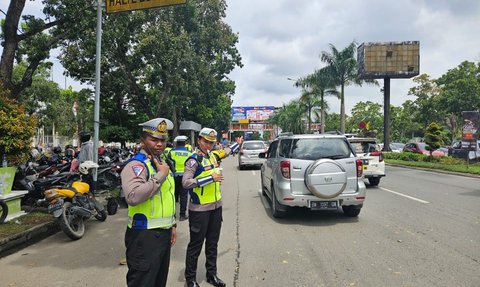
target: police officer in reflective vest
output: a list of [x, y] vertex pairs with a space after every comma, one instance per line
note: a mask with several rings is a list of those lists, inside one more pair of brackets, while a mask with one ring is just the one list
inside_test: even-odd
[[188, 195], [186, 190], [182, 187], [182, 179], [184, 171], [185, 161], [193, 154], [186, 149], [185, 144], [188, 137], [181, 135], [183, 136], [178, 136], [174, 139], [174, 143], [175, 147], [168, 152], [167, 158], [174, 164], [175, 168], [175, 196], [176, 202], [180, 201], [180, 221], [188, 219], [186, 214], [187, 202]]
[[[182, 184], [185, 189], [190, 189], [189, 219], [190, 237], [190, 241], [188, 245], [186, 256], [186, 261], [185, 276], [188, 287], [199, 286], [196, 280], [196, 272], [199, 254], [201, 253], [203, 243], [205, 240], [206, 268], [206, 278], [208, 283], [218, 287], [222, 287], [227, 285], [217, 276], [217, 248], [220, 234], [222, 219], [222, 194], [220, 190], [220, 183], [224, 178], [219, 169], [214, 155], [210, 152], [213, 148], [216, 141], [217, 133], [214, 129], [204, 128], [199, 132], [198, 142], [198, 146], [190, 158], [186, 161]], [[233, 150], [238, 148], [238, 144], [231, 147]], [[227, 155], [232, 151], [227, 147]]]
[[141, 149], [126, 165], [121, 173], [122, 185], [128, 207], [128, 225], [125, 235], [126, 255], [128, 270], [126, 278], [128, 286], [166, 286], [169, 267], [171, 246], [175, 244], [176, 238], [174, 185], [174, 179], [169, 167], [159, 159], [165, 148], [169, 129], [173, 129], [173, 124], [169, 119], [157, 118], [142, 124]]

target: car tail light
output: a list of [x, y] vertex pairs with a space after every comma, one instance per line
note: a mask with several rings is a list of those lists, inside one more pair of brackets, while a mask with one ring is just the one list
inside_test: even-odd
[[370, 153], [371, 156], [379, 156], [379, 160], [381, 163], [384, 159], [384, 157], [382, 151], [378, 151]]
[[240, 155], [244, 155], [244, 150], [242, 149], [240, 149], [240, 153], [239, 151]]
[[290, 179], [290, 161], [281, 161], [280, 164], [281, 172], [283, 177], [287, 179]]
[[363, 164], [362, 160], [358, 159], [356, 161], [357, 173], [357, 177], [361, 177], [363, 173]]

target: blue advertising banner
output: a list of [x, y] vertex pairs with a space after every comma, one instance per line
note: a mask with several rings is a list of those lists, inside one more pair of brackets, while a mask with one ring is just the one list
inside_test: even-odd
[[247, 119], [253, 121], [262, 121], [266, 120], [270, 117], [271, 117], [275, 109], [275, 107], [271, 106], [253, 106], [249, 107], [232, 107], [232, 121], [238, 121], [243, 119]]

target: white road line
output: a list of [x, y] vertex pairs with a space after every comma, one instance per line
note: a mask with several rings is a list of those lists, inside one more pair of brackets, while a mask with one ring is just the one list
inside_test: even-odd
[[381, 189], [388, 192], [411, 199], [417, 201], [421, 203], [427, 204], [430, 203], [430, 202], [414, 197], [407, 195], [391, 190], [382, 187], [378, 187]]

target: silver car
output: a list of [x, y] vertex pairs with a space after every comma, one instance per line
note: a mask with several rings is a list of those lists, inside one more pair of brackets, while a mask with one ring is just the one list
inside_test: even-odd
[[244, 169], [244, 167], [249, 166], [260, 166], [265, 162], [265, 158], [259, 158], [259, 154], [266, 152], [266, 147], [263, 141], [251, 140], [253, 141], [247, 141], [243, 142], [240, 148], [238, 158], [238, 165], [240, 170]]
[[355, 217], [359, 214], [365, 200], [366, 188], [363, 179], [363, 163], [356, 156], [345, 136], [341, 135], [334, 135], [321, 134], [317, 135], [293, 135], [281, 136], [272, 142], [267, 153], [262, 153], [259, 157], [266, 157], [266, 161], [261, 168], [261, 178], [262, 194], [270, 198], [272, 205], [272, 216], [277, 217], [284, 217], [290, 206], [304, 207], [314, 210], [336, 210], [341, 206], [345, 215]]

